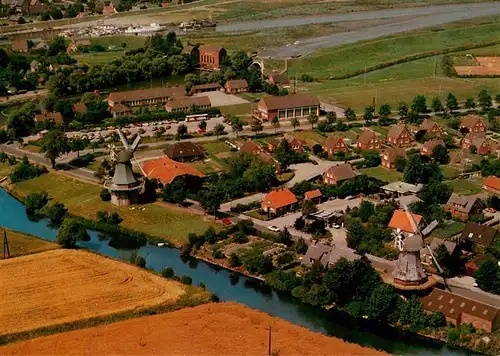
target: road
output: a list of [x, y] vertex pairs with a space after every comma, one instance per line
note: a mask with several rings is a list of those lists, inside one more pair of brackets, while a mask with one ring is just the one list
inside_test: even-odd
[[297, 44], [268, 49], [259, 54], [261, 58], [288, 58], [306, 55], [318, 49], [325, 48], [362, 41], [395, 34], [407, 31], [415, 30], [483, 16], [492, 16], [500, 14], [500, 2], [491, 2], [493, 3], [460, 4], [411, 8], [368, 11], [327, 16], [313, 16], [298, 18], [272, 19], [217, 26], [217, 31], [227, 33], [243, 31], [267, 29], [279, 27], [290, 27], [311, 24], [323, 24], [351, 21], [363, 21], [376, 19], [391, 18], [395, 20], [390, 23], [360, 29], [302, 40]]

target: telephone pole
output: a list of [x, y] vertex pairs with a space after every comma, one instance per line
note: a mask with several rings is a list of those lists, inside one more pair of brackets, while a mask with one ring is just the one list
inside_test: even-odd
[[4, 254], [3, 258], [5, 259], [10, 257], [10, 251], [7, 237], [6, 230], [4, 230]]
[[268, 356], [272, 355], [271, 354], [272, 332], [271, 326], [269, 327], [268, 342]]

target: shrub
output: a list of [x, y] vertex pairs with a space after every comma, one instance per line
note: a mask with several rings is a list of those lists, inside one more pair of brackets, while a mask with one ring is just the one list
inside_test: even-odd
[[202, 282], [200, 282], [198, 286], [201, 288], [206, 290], [207, 289], [206, 285]]
[[216, 258], [217, 259], [221, 259], [225, 257], [223, 253], [218, 249], [217, 249], [212, 252], [212, 257]]
[[25, 207], [27, 211], [32, 213], [36, 213], [41, 209], [47, 204], [49, 199], [47, 193], [43, 192], [41, 193], [32, 193], [27, 196], [24, 201]]
[[[30, 164], [27, 158], [24, 157], [20, 165], [18, 165], [10, 175], [10, 179], [12, 183], [28, 180], [36, 177], [48, 171], [45, 167], [41, 167]], [[9, 165], [10, 163], [10, 157], [9, 159]]]
[[228, 262], [229, 266], [232, 267], [236, 267], [241, 266], [242, 263], [238, 255], [234, 252], [230, 255]]
[[289, 264], [295, 260], [296, 255], [294, 252], [290, 251], [286, 251], [277, 256], [276, 262], [277, 262], [279, 266], [283, 266]]
[[60, 203], [56, 203], [50, 206], [46, 205], [40, 210], [40, 214], [46, 217], [52, 221], [52, 222], [59, 223], [61, 222], [66, 214], [67, 210], [64, 205], [65, 204]]
[[164, 278], [172, 278], [175, 274], [173, 268], [169, 267], [164, 267], [166, 268], [163, 268], [161, 273]]
[[186, 275], [184, 275], [182, 276], [180, 281], [184, 284], [188, 285], [192, 285], [192, 278]]
[[291, 291], [300, 284], [300, 279], [292, 272], [288, 272], [277, 270], [268, 274], [265, 279], [267, 284], [272, 287], [278, 290], [283, 291]]
[[304, 254], [307, 252], [308, 246], [304, 239], [301, 237], [294, 243], [293, 248], [296, 252], [300, 254]]
[[110, 201], [111, 199], [111, 193], [106, 189], [102, 189], [100, 193], [100, 197], [102, 201]]
[[139, 267], [141, 268], [145, 268], [146, 266], [146, 260], [145, 258], [141, 256], [137, 256], [135, 259], [134, 264]]

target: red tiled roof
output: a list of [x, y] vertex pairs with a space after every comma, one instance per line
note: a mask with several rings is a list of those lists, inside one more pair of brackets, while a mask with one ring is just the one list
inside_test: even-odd
[[484, 181], [483, 185], [486, 187], [494, 189], [500, 191], [500, 178], [499, 178], [495, 176], [488, 176]]
[[120, 102], [151, 99], [170, 97], [185, 97], [185, 88], [178, 86], [180, 87], [167, 87], [146, 89], [142, 89], [130, 91], [118, 92], [113, 92], [108, 95], [108, 100], [115, 102]]
[[156, 178], [164, 184], [168, 184], [172, 182], [176, 177], [185, 175], [189, 175], [201, 177], [205, 176], [200, 172], [194, 168], [186, 164], [179, 162], [173, 160], [167, 157], [163, 157], [158, 159], [150, 160], [142, 164], [142, 167], [147, 177], [152, 178]]
[[226, 87], [228, 87], [228, 85], [231, 89], [235, 89], [248, 88], [248, 84], [246, 79], [241, 79], [239, 80], [228, 80], [226, 83]]
[[324, 145], [326, 149], [330, 149], [335, 150], [336, 148], [336, 144], [340, 141], [342, 141], [344, 144], [344, 140], [341, 136], [335, 135], [331, 135], [333, 136], [328, 137]]
[[370, 140], [378, 140], [378, 138], [375, 132], [371, 130], [367, 129], [366, 128], [359, 136], [357, 142], [365, 145], [369, 145], [370, 144]]
[[342, 180], [354, 178], [357, 176], [355, 172], [350, 164], [344, 163], [345, 164], [341, 164], [330, 167], [325, 173], [331, 175], [337, 182]]
[[40, 114], [36, 114], [34, 120], [36, 122], [40, 122], [53, 121], [58, 124], [64, 124], [63, 115], [59, 112], [48, 112], [46, 113]]
[[321, 191], [318, 189], [314, 190], [305, 192], [305, 199], [311, 200], [312, 199], [321, 197], [322, 195]]
[[398, 147], [397, 148], [389, 147], [384, 154], [384, 156], [386, 155], [388, 156], [388, 160], [390, 163], [394, 163], [396, 159], [396, 157], [402, 157], [406, 159], [407, 155], [406, 156], [406, 151], [404, 148]]
[[14, 40], [12, 43], [12, 51], [27, 51], [28, 49], [28, 41], [26, 40]]
[[75, 105], [74, 103], [73, 109], [75, 113], [85, 113], [87, 112], [87, 108], [85, 103], [76, 103]]
[[202, 52], [216, 53], [220, 53], [224, 48], [219, 46], [205, 45], [200, 45], [199, 47], [199, 51]]
[[[408, 212], [400, 210], [395, 210], [391, 219], [389, 223], [388, 227], [394, 229], [398, 229], [398, 228], [402, 231], [406, 232], [415, 233], [416, 232], [411, 223], [409, 219]], [[417, 214], [412, 214], [418, 225], [422, 221], [422, 216]]]
[[419, 131], [423, 131], [423, 130], [427, 131], [430, 130], [436, 125], [441, 129], [437, 123], [429, 119], [424, 119], [419, 128]]
[[433, 140], [429, 140], [424, 142], [423, 147], [424, 147], [428, 150], [426, 151], [432, 153], [435, 147], [440, 146], [446, 147], [445, 142], [441, 139], [437, 139]]
[[193, 97], [175, 98], [166, 102], [165, 106], [166, 108], [175, 109], [189, 108], [192, 106], [211, 106], [211, 102], [209, 98], [210, 97], [203, 96], [199, 96], [201, 97]]
[[465, 127], [470, 129], [477, 125], [478, 122], [482, 122], [482, 118], [478, 116], [472, 115], [468, 115], [462, 119], [460, 125], [461, 128]]
[[130, 112], [131, 112], [131, 109], [126, 106], [122, 104], [118, 103], [119, 104], [116, 104], [110, 108], [111, 112], [119, 113]]
[[248, 140], [241, 146], [239, 150], [240, 152], [249, 153], [259, 153], [262, 151], [260, 147], [252, 141], [250, 140]]
[[297, 202], [295, 195], [287, 188], [275, 190], [266, 195], [262, 201], [262, 205], [270, 208], [277, 209], [293, 204]]
[[395, 139], [399, 138], [404, 131], [405, 131], [409, 134], [407, 131], [406, 127], [403, 125], [393, 125], [389, 130], [387, 136], [388, 138], [392, 138]]

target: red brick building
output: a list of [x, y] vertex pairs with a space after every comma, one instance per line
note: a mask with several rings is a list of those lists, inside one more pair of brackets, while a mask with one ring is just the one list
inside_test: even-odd
[[304, 199], [306, 200], [310, 200], [316, 203], [317, 204], [321, 202], [322, 194], [320, 190], [318, 189], [314, 190], [305, 192]]
[[428, 156], [432, 155], [434, 149], [438, 146], [446, 147], [445, 142], [441, 139], [432, 139], [432, 140], [425, 141], [420, 150], [420, 154]]
[[212, 69], [219, 70], [222, 62], [227, 55], [226, 51], [223, 47], [207, 45], [200, 45], [198, 49], [199, 51], [199, 64], [201, 68], [206, 69]]
[[357, 140], [357, 147], [362, 150], [380, 150], [382, 147], [382, 141], [378, 139], [377, 135], [374, 131], [366, 129], [359, 136]]
[[11, 50], [14, 52], [28, 52], [29, 48], [28, 43], [28, 41], [24, 39], [25, 40], [16, 40], [12, 41]]
[[132, 112], [132, 110], [126, 106], [120, 103], [118, 103], [116, 104], [110, 108], [111, 113], [114, 118], [122, 116], [127, 116], [131, 114]]
[[119, 103], [129, 107], [151, 105], [163, 105], [171, 98], [185, 97], [185, 91], [184, 87], [178, 86], [173, 87], [166, 87], [136, 90], [120, 92], [113, 92], [108, 95], [108, 105], [111, 107]]
[[282, 215], [292, 210], [297, 203], [297, 199], [293, 193], [286, 188], [275, 190], [267, 194], [261, 202], [261, 206], [262, 210], [268, 213], [271, 213], [277, 216]]
[[206, 83], [208, 84], [204, 84], [196, 85], [192, 86], [191, 90], [191, 94], [203, 93], [208, 92], [212, 92], [220, 90], [221, 86], [220, 84], [216, 83]]
[[480, 213], [483, 208], [477, 197], [473, 196], [465, 196], [454, 193], [450, 197], [448, 201], [445, 206], [445, 210], [451, 212], [451, 215], [463, 221], [467, 221], [470, 215], [476, 215]]
[[409, 132], [404, 125], [400, 124], [391, 126], [388, 132], [387, 137], [387, 142], [392, 145], [398, 147], [403, 147], [411, 145], [413, 139]]
[[267, 82], [271, 85], [276, 84], [278, 87], [283, 88], [289, 88], [291, 87], [291, 83], [287, 75], [283, 73], [284, 74], [280, 74], [276, 73], [269, 76]]
[[325, 184], [336, 185], [340, 183], [345, 180], [354, 178], [357, 176], [351, 165], [347, 163], [343, 163], [345, 164], [341, 164], [334, 166], [330, 167], [323, 175], [323, 180]]
[[60, 125], [63, 125], [64, 123], [63, 115], [59, 112], [45, 112], [47, 113], [40, 114], [36, 114], [34, 118], [35, 123], [46, 122], [53, 122]]
[[242, 80], [228, 80], [225, 85], [225, 89], [227, 93], [235, 94], [244, 92], [248, 92], [248, 84], [246, 80], [244, 79], [240, 79]]
[[301, 153], [305, 152], [304, 151], [303, 143], [299, 140], [291, 135], [286, 134], [285, 133], [284, 138], [288, 143], [291, 148], [295, 151]]
[[470, 132], [476, 133], [485, 132], [486, 130], [486, 126], [483, 121], [481, 117], [474, 115], [468, 115], [462, 119], [460, 125], [460, 129], [467, 129], [469, 133]]
[[265, 121], [272, 121], [273, 117], [277, 117], [281, 120], [291, 120], [292, 118], [305, 119], [312, 113], [313, 113], [319, 116], [320, 103], [317, 97], [304, 94], [299, 94], [295, 95], [279, 96], [266, 97], [262, 98], [257, 105], [257, 109], [253, 114], [254, 118]]
[[211, 107], [211, 102], [209, 98], [205, 96], [198, 97], [193, 97], [175, 98], [168, 100], [164, 107], [167, 112], [188, 112], [193, 108], [196, 110], [202, 109], [206, 109]]
[[435, 122], [429, 119], [424, 119], [418, 130], [419, 131], [424, 131], [429, 135], [435, 137], [439, 137], [439, 138], [443, 137], [444, 133], [442, 128]]
[[487, 191], [496, 195], [500, 195], [500, 178], [495, 176], [489, 176], [484, 180], [483, 185], [483, 189], [487, 190]]
[[485, 132], [479, 132], [475, 133], [473, 132], [469, 132], [462, 138], [461, 145], [462, 149], [469, 152], [472, 146], [476, 148], [476, 153], [480, 155], [486, 155], [490, 154], [493, 150], [493, 142], [486, 139]]
[[396, 164], [395, 166], [396, 159], [397, 157], [401, 157], [405, 159], [407, 158], [406, 151], [404, 148], [398, 147], [389, 147], [384, 153], [381, 158], [381, 165], [386, 168], [389, 169], [396, 169]]
[[338, 152], [343, 151], [343, 152], [347, 151], [347, 147], [342, 137], [337, 135], [331, 135], [327, 140], [324, 145], [324, 149], [328, 154], [328, 156], [332, 156]]

